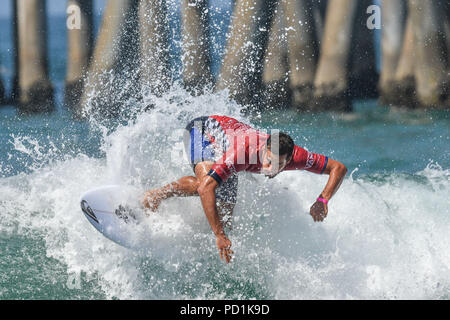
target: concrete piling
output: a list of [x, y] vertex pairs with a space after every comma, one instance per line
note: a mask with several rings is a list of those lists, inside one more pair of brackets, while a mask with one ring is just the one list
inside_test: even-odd
[[375, 30], [370, 21], [368, 24], [369, 15], [367, 11], [373, 3], [373, 0], [358, 0], [358, 4], [355, 16], [351, 42], [351, 48], [349, 70], [349, 94], [351, 99], [374, 98], [378, 97], [378, 86], [379, 76], [376, 64], [375, 49]]
[[26, 113], [49, 111], [54, 110], [53, 87], [48, 76], [47, 47], [46, 4], [46, 0], [17, 0], [17, 15], [18, 19], [17, 23], [18, 39], [17, 43], [18, 49], [18, 64], [16, 65], [18, 78], [18, 98], [17, 102], [20, 111]]
[[316, 38], [318, 42], [319, 46], [322, 38], [324, 29], [326, 14], [326, 9], [328, 4], [328, 0], [309, 0], [312, 4], [312, 8], [313, 12], [314, 22], [316, 33]]
[[348, 79], [349, 75], [349, 63], [352, 34], [356, 9], [358, 4], [358, 0], [329, 0], [327, 10], [325, 27], [320, 49], [321, 53], [315, 78], [314, 107], [315, 110], [330, 110], [351, 111], [351, 102], [349, 98], [349, 83]]
[[444, 35], [444, 25], [443, 25], [445, 9], [444, 2], [434, 1], [408, 0], [409, 14], [411, 15], [414, 37], [415, 67], [415, 78], [417, 97], [420, 106], [425, 108], [430, 107], [444, 107], [448, 94], [448, 84], [446, 46]]
[[395, 77], [396, 71], [401, 55], [403, 39], [405, 33], [406, 23], [406, 0], [382, 0], [382, 38], [381, 42], [382, 50], [382, 65], [379, 85], [380, 97], [380, 103], [389, 105], [393, 104], [396, 98], [397, 93], [395, 89]]
[[14, 67], [14, 71], [12, 83], [12, 87], [10, 97], [11, 102], [17, 104], [19, 97], [19, 69], [20, 71], [19, 62], [19, 43], [18, 20], [18, 16], [17, 1], [12, 1], [12, 22], [13, 24], [12, 29], [13, 47]]
[[269, 32], [273, 17], [275, 8], [278, 1], [274, 0], [236, 0], [233, 12], [230, 29], [227, 39], [226, 51], [224, 56], [222, 65], [215, 89], [217, 91], [228, 89], [231, 98], [243, 105], [251, 106], [255, 106], [259, 104], [261, 100], [261, 95], [260, 90], [262, 78], [262, 72], [265, 52], [268, 44]]
[[0, 105], [7, 103], [6, 102], [5, 93], [5, 89], [3, 83], [3, 81], [0, 77]]
[[444, 22], [445, 35], [447, 50], [447, 59], [449, 59], [450, 51], [450, 13], [447, 18]]
[[314, 90], [314, 79], [316, 71], [318, 55], [318, 49], [317, 32], [315, 27], [314, 12], [314, 7], [311, 0], [281, 0], [284, 13], [284, 23], [286, 28], [288, 49], [289, 71], [289, 83], [292, 94], [292, 106], [298, 110], [306, 110], [310, 108], [309, 104], [312, 99]]
[[284, 11], [281, 5], [279, 5], [276, 10], [272, 25], [270, 30], [268, 46], [265, 54], [263, 76], [263, 104], [265, 109], [271, 109], [278, 108], [290, 104], [290, 97], [289, 78], [288, 53], [284, 20]]
[[446, 5], [444, 9], [445, 11], [444, 18], [444, 22], [445, 36], [447, 48], [447, 58], [449, 65], [449, 69], [450, 67], [450, 56], [449, 58], [450, 52], [450, 2], [448, 1], [446, 1]]
[[[0, 75], [0, 105], [6, 104], [6, 99], [5, 88], [3, 84], [3, 80]], [[0, 64], [1, 66], [1, 62], [0, 60]]]
[[124, 57], [130, 52], [134, 52], [138, 51], [133, 39], [126, 39], [127, 31], [132, 24], [127, 20], [135, 20], [136, 10], [137, 4], [136, 0], [108, 0], [102, 19], [102, 24], [99, 32], [87, 75], [85, 81], [84, 89], [80, 104], [79, 112], [74, 115], [81, 117], [86, 116], [86, 112], [99, 110], [102, 114], [115, 115], [120, 107], [120, 103], [118, 95], [124, 94], [119, 86], [113, 84], [114, 81], [111, 75], [116, 71], [125, 69], [129, 60]]
[[[235, 0], [223, 59], [216, 83], [212, 74], [209, 35], [209, 0], [181, 0], [182, 82], [185, 88], [195, 96], [214, 86], [214, 91], [228, 90], [229, 97], [245, 107], [272, 107], [290, 106], [299, 111], [315, 110], [351, 111], [352, 99], [379, 97], [382, 104], [412, 108], [450, 108], [450, 1], [392, 0], [381, 0], [382, 63], [380, 76], [376, 67], [374, 33], [368, 21], [373, 0]], [[150, 95], [161, 96], [169, 90], [172, 84], [172, 54], [170, 42], [170, 23], [167, 0], [108, 0], [98, 38], [93, 50], [93, 0], [67, 0], [67, 7], [79, 9], [66, 13], [79, 15], [80, 27], [71, 28], [67, 22], [68, 50], [64, 103], [78, 115], [99, 109], [95, 114], [116, 116], [128, 108], [127, 103], [144, 100]], [[12, 81], [11, 100], [5, 97], [4, 79], [0, 79], [0, 103], [12, 101], [23, 112], [49, 111], [54, 108], [53, 91], [48, 72], [47, 51], [46, 0], [15, 0], [13, 6], [14, 76]]]
[[140, 74], [142, 87], [149, 89], [152, 94], [161, 95], [169, 89], [171, 84], [171, 76], [169, 60], [169, 26], [167, 13], [166, 0], [140, 0], [139, 11], [140, 50], [141, 56]]
[[415, 86], [414, 67], [415, 63], [414, 40], [413, 23], [410, 15], [408, 15], [402, 44], [401, 53], [399, 58], [397, 67], [395, 71], [393, 89], [393, 94], [391, 97], [393, 105], [410, 108], [415, 108], [417, 102], [416, 97]]
[[[444, 22], [445, 34], [446, 43], [447, 49], [446, 53], [447, 61], [447, 83], [450, 83], [450, 2], [447, 1], [446, 13], [446, 17]], [[445, 107], [450, 110], [450, 89], [448, 89], [449, 91], [447, 95], [447, 99]]]
[[68, 24], [67, 39], [68, 49], [66, 77], [65, 82], [65, 91], [64, 104], [70, 108], [74, 108], [78, 106], [83, 90], [85, 76], [89, 67], [89, 62], [92, 54], [93, 46], [93, 4], [92, 0], [68, 0], [67, 7], [73, 16], [74, 21], [68, 21], [73, 24]]
[[194, 94], [198, 94], [202, 93], [204, 88], [211, 88], [214, 82], [211, 67], [210, 47], [208, 29], [208, 0], [183, 0], [181, 10], [182, 14], [182, 45], [183, 81], [185, 88]]

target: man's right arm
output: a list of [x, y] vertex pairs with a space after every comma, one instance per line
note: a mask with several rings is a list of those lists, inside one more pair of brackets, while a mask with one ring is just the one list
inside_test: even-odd
[[205, 214], [212, 229], [216, 237], [216, 243], [219, 250], [221, 259], [225, 259], [227, 263], [231, 260], [231, 256], [233, 252], [230, 248], [231, 246], [231, 242], [226, 236], [216, 208], [216, 204], [215, 189], [218, 186], [218, 182], [213, 177], [206, 175], [202, 180], [198, 189], [198, 193], [201, 199], [202, 204]]

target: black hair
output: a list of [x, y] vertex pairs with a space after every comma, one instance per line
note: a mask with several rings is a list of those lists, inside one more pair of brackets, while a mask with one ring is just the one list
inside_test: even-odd
[[[270, 151], [279, 156], [286, 155], [287, 160], [288, 159], [292, 156], [294, 148], [294, 142], [292, 138], [288, 135], [282, 132], [277, 132], [279, 133], [274, 133], [270, 135], [267, 141], [267, 146]], [[271, 150], [272, 145], [272, 141], [275, 148], [275, 150]]]

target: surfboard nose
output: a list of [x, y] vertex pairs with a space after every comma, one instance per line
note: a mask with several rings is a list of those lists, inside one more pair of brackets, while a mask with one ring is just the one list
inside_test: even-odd
[[86, 215], [97, 223], [99, 223], [99, 222], [96, 216], [93, 211], [89, 206], [86, 200], [82, 200], [80, 206], [81, 204], [81, 209], [85, 215]]

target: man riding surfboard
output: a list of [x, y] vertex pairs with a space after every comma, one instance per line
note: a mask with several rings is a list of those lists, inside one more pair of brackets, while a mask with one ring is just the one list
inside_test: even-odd
[[187, 125], [184, 138], [185, 149], [196, 176], [185, 176], [176, 181], [157, 189], [146, 192], [143, 202], [144, 207], [156, 211], [162, 200], [177, 196], [200, 196], [204, 211], [210, 225], [216, 237], [216, 243], [220, 253], [220, 257], [228, 263], [232, 258], [231, 242], [225, 234], [226, 217], [231, 217], [237, 198], [238, 172], [243, 171], [263, 174], [272, 179], [284, 170], [305, 170], [318, 174], [329, 174], [329, 179], [324, 189], [310, 209], [310, 213], [314, 221], [323, 221], [328, 212], [328, 202], [339, 188], [347, 171], [345, 165], [328, 157], [310, 152], [294, 144], [293, 139], [289, 135], [279, 132], [268, 134], [254, 129], [248, 125], [226, 116], [212, 115], [194, 119]]

